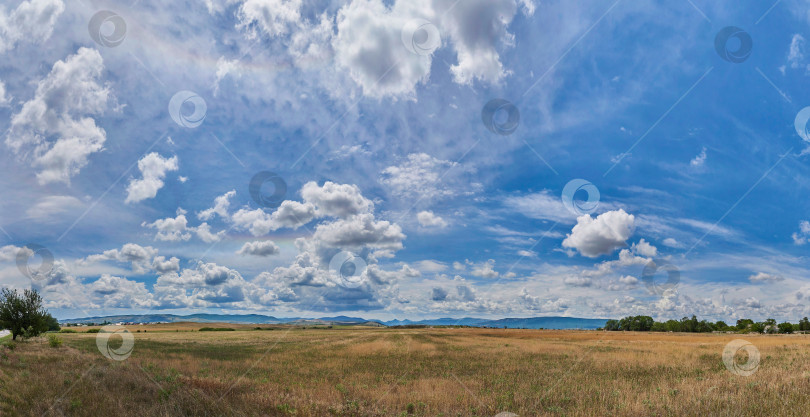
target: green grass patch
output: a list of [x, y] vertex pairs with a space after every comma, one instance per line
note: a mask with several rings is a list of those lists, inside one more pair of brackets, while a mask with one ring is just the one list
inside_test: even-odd
[[[131, 356], [137, 358], [147, 358], [157, 355], [169, 357], [187, 357], [204, 360], [235, 361], [242, 361], [249, 360], [266, 351], [265, 347], [253, 345], [231, 344], [225, 344], [215, 341], [208, 343], [193, 342], [189, 343], [168, 342], [140, 339], [136, 339]], [[98, 352], [95, 338], [83, 338], [81, 339], [69, 339], [65, 341], [69, 346], [94, 354]]]

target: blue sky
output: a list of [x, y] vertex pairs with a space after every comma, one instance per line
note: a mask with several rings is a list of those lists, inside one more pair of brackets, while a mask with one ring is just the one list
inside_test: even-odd
[[[807, 144], [795, 127], [797, 114], [810, 103], [804, 95], [810, 74], [810, 19], [805, 1], [751, 2], [676, 1], [639, 4], [631, 1], [435, 0], [200, 0], [159, 5], [149, 2], [31, 0], [0, 7], [0, 123], [3, 129], [0, 216], [0, 281], [9, 288], [38, 288], [57, 317], [156, 312], [180, 314], [194, 312], [261, 313], [283, 316], [355, 315], [373, 318], [573, 316], [605, 318], [644, 313], [662, 319], [694, 314], [711, 319], [758, 318], [797, 319], [810, 314], [807, 251], [810, 228]], [[274, 172], [288, 187], [281, 204], [261, 204], [249, 194], [250, 181], [261, 172]], [[750, 54], [740, 62], [725, 60], [716, 50], [717, 35], [728, 26], [753, 40]], [[648, 286], [643, 270], [651, 261], [679, 271], [677, 286]], [[562, 190], [575, 179], [599, 193], [598, 207], [582, 205], [587, 193], [580, 189], [567, 209]], [[495, 113], [489, 130], [481, 111], [494, 98], [513, 105]], [[512, 107], [520, 116], [514, 132], [498, 133]], [[723, 45], [733, 53], [741, 44], [733, 37]], [[668, 276], [660, 270], [651, 280], [662, 284]], [[40, 267], [43, 252], [55, 258]], [[261, 194], [268, 197], [274, 189], [265, 183]]]

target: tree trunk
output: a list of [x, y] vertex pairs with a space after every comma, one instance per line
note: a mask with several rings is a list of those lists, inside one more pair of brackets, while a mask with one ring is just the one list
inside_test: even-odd
[[16, 341], [17, 333], [12, 333], [12, 340], [15, 341]]

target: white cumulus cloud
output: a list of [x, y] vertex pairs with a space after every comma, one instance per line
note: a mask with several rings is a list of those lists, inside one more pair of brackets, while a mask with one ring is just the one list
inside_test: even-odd
[[634, 216], [621, 209], [600, 214], [595, 219], [588, 215], [584, 215], [577, 218], [577, 223], [562, 243], [563, 247], [575, 249], [584, 256], [593, 258], [610, 253], [619, 248], [626, 246], [626, 240], [631, 236], [635, 229]]
[[759, 272], [759, 273], [749, 276], [749, 281], [753, 283], [763, 283], [783, 281], [785, 279], [780, 275], [776, 275], [763, 272]]
[[163, 158], [157, 153], [153, 152], [146, 155], [138, 161], [138, 167], [142, 175], [142, 179], [131, 179], [127, 189], [126, 203], [138, 202], [155, 197], [164, 184], [164, 179], [167, 172], [178, 170], [178, 159], [176, 155], [169, 158]]
[[4, 7], [0, 7], [0, 54], [14, 48], [16, 43], [23, 41], [34, 43], [42, 43], [51, 37], [57, 19], [63, 13], [65, 6], [61, 0], [31, 0], [20, 2], [15, 9], [8, 11]]
[[280, 250], [278, 246], [273, 242], [268, 240], [266, 241], [259, 241], [249, 242], [245, 243], [237, 253], [241, 255], [249, 255], [265, 257], [268, 256], [278, 254]]
[[96, 124], [91, 115], [101, 115], [113, 99], [109, 87], [100, 83], [101, 74], [104, 68], [102, 57], [96, 50], [82, 47], [77, 53], [55, 63], [50, 73], [38, 83], [34, 97], [23, 105], [21, 110], [12, 117], [5, 143], [16, 154], [23, 159], [32, 161], [34, 167], [39, 170], [37, 177], [40, 183], [61, 182], [69, 183], [71, 177], [77, 174], [86, 165], [91, 154], [101, 151], [106, 140], [106, 132]]
[[447, 226], [447, 223], [444, 219], [430, 211], [422, 211], [417, 214], [417, 219], [420, 225], [424, 227], [436, 227], [443, 228]]

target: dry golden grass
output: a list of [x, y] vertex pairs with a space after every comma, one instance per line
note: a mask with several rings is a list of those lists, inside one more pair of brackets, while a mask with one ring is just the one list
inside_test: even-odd
[[[238, 330], [251, 330], [256, 327], [281, 329], [290, 327], [283, 325], [266, 325], [244, 324], [218, 323], [179, 322], [177, 323], [165, 323], [155, 324], [133, 325], [126, 326], [131, 332], [144, 331], [156, 331], [165, 332], [169, 331], [173, 332], [178, 331], [195, 331], [205, 327], [228, 328], [232, 328]], [[103, 326], [84, 326], [82, 327], [66, 327], [65, 329], [75, 330], [78, 332], [85, 332], [90, 329], [99, 329]]]
[[[131, 357], [122, 363], [108, 360], [97, 351], [94, 334], [62, 334], [64, 347], [50, 349], [44, 339], [19, 343], [16, 350], [0, 352], [0, 415], [136, 415], [159, 416], [198, 415], [252, 416], [257, 415], [340, 416], [399, 415], [491, 416], [506, 410], [520, 415], [617, 416], [730, 415], [807, 415], [810, 405], [810, 335], [732, 335], [469, 329], [313, 329], [281, 328], [270, 331], [246, 330], [255, 326], [176, 324], [131, 327], [137, 340]], [[725, 344], [740, 337], [753, 343], [761, 353], [760, 369], [750, 377], [735, 376], [724, 367], [721, 357]], [[232, 332], [191, 332], [202, 327], [229, 327], [246, 329]]]

